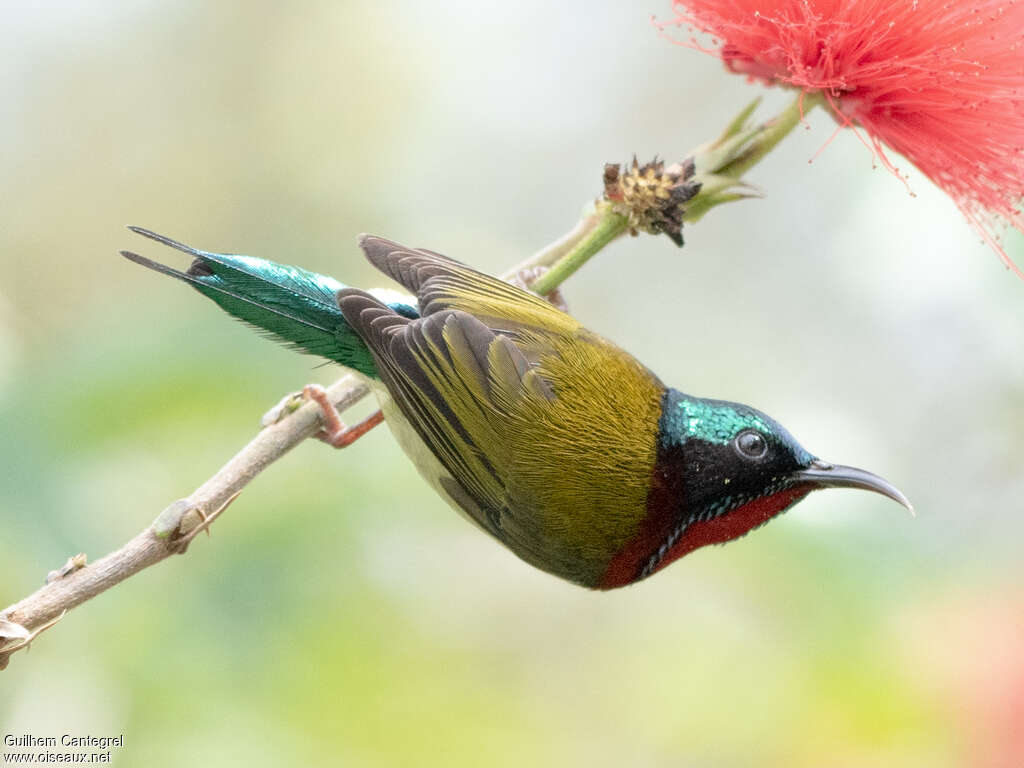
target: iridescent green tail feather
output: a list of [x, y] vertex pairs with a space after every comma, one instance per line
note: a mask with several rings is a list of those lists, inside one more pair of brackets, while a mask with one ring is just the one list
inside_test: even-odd
[[[277, 341], [304, 352], [326, 358], [373, 377], [378, 376], [369, 350], [344, 319], [336, 301], [336, 293], [345, 286], [335, 279], [292, 266], [283, 265], [262, 259], [238, 255], [217, 254], [198, 250], [142, 228], [130, 227], [135, 232], [193, 256], [194, 260], [186, 272], [182, 272], [127, 251], [121, 253], [129, 260], [188, 283], [233, 316], [255, 327]], [[385, 299], [391, 308], [409, 318], [418, 315], [413, 299], [392, 294]]]

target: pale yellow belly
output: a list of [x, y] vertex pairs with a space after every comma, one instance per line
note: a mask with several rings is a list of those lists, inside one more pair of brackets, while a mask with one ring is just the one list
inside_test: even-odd
[[447, 491], [441, 481], [443, 477], [454, 484], [451, 475], [430, 450], [396, 405], [384, 384], [378, 380], [367, 380], [377, 399], [388, 426], [399, 445], [412, 461], [419, 473], [441, 498], [466, 519], [487, 532]]

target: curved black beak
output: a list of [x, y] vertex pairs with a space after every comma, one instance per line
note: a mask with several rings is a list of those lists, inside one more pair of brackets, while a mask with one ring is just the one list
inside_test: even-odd
[[905, 507], [911, 515], [915, 515], [913, 507], [905, 495], [887, 481], [872, 473], [852, 467], [832, 464], [815, 459], [808, 468], [797, 472], [794, 476], [798, 481], [812, 483], [821, 487], [843, 487], [856, 488], [876, 492], [893, 500]]

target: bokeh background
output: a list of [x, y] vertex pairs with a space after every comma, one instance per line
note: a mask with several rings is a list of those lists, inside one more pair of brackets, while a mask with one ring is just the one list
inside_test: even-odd
[[[642, 585], [609, 594], [588, 593], [533, 570], [479, 534], [428, 491], [383, 429], [342, 453], [305, 443], [253, 483], [206, 540], [73, 612], [0, 675], [0, 734], [125, 734], [115, 765], [570, 765], [1005, 768], [1024, 764], [1024, 610], [1020, 438], [1024, 422], [1024, 284], [1005, 270], [942, 194], [911, 169], [912, 196], [847, 132], [808, 163], [834, 130], [828, 115], [816, 114], [751, 175], [767, 197], [714, 210], [677, 250], [666, 238], [625, 239], [606, 250], [565, 288], [572, 312], [687, 392], [752, 402], [778, 418], [820, 456], [881, 472], [916, 502], [917, 520], [874, 494], [818, 493], [768, 527], [726, 547], [700, 550]], [[599, 190], [603, 162], [660, 154], [674, 159], [714, 135], [759, 89], [723, 72], [719, 62], [659, 37], [649, 18], [671, 16], [667, 2], [244, 2], [61, 0], [6, 7], [0, 72], [0, 607], [26, 595], [71, 554], [105, 555], [206, 478], [256, 431], [259, 416], [285, 393], [341, 373], [264, 341], [188, 290], [118, 258], [121, 247], [185, 264], [122, 227], [138, 223], [208, 249], [259, 255], [325, 272], [356, 285], [381, 285], [353, 245], [358, 231], [376, 232], [499, 271], [565, 232]], [[789, 97], [765, 91], [764, 117]], [[1024, 260], [1021, 239], [1007, 238], [1007, 250]]]

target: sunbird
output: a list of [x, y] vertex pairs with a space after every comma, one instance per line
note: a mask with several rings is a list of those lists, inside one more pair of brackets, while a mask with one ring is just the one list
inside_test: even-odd
[[[414, 295], [414, 299], [392, 291], [369, 293], [306, 270], [257, 258], [201, 251], [144, 229], [130, 229], [194, 257], [185, 273], [124, 250], [123, 257], [188, 283], [227, 312], [291, 347], [350, 367], [368, 380], [392, 433], [428, 484], [455, 509], [532, 566], [584, 587], [606, 590], [638, 582], [699, 547], [731, 541], [762, 525], [818, 489], [844, 487], [872, 490], [912, 509], [905, 496], [883, 478], [861, 469], [827, 463], [808, 452], [777, 422], [752, 406], [692, 396], [670, 387], [628, 353], [536, 295], [432, 251], [406, 247], [381, 237], [361, 235], [357, 242], [371, 263]], [[323, 409], [329, 437], [338, 446], [350, 441], [322, 390], [306, 389]]]

